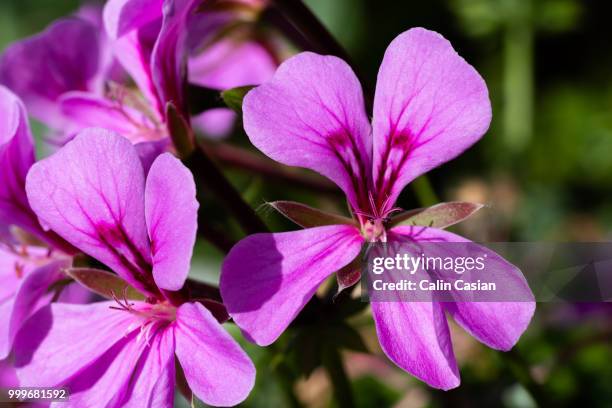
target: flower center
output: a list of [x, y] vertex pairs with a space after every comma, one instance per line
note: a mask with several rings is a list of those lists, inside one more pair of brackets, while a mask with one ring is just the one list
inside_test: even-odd
[[26, 270], [32, 270], [36, 267], [44, 265], [55, 259], [61, 259], [61, 254], [55, 253], [51, 248], [28, 246], [20, 244], [16, 244], [0, 241], [0, 249], [11, 254], [16, 258], [13, 265], [15, 274], [18, 279], [22, 279], [26, 274]]
[[363, 237], [369, 242], [386, 242], [386, 232], [384, 224], [384, 220], [379, 218], [370, 218], [365, 221], [362, 225], [361, 229]]
[[111, 309], [119, 310], [128, 312], [143, 318], [147, 321], [153, 321], [151, 320], [172, 322], [176, 319], [176, 307], [168, 302], [167, 301], [163, 301], [155, 303], [144, 302], [134, 303], [125, 298], [120, 299], [113, 294], [113, 297], [118, 306], [110, 306]]
[[370, 207], [367, 211], [357, 210], [353, 210], [360, 222], [362, 236], [369, 242], [387, 242], [386, 224], [388, 221], [391, 214], [397, 211], [401, 211], [401, 209], [396, 207], [390, 208], [390, 204], [388, 199], [384, 200], [379, 206], [370, 191], [368, 195]]
[[144, 339], [148, 345], [151, 338], [156, 334], [158, 330], [165, 327], [176, 319], [176, 307], [168, 302], [164, 301], [156, 303], [148, 303], [140, 302], [137, 304], [131, 302], [125, 297], [125, 292], [123, 299], [119, 299], [113, 293], [113, 297], [119, 306], [110, 306], [111, 309], [129, 312], [140, 318], [135, 327], [131, 326], [128, 330], [129, 332], [138, 327], [140, 331], [137, 338], [139, 341]]
[[129, 139], [134, 143], [159, 140], [167, 136], [163, 122], [163, 120], [138, 91], [126, 87], [112, 82], [107, 84], [107, 97], [112, 101], [114, 105], [113, 109], [117, 112], [133, 127], [133, 131], [125, 135]]

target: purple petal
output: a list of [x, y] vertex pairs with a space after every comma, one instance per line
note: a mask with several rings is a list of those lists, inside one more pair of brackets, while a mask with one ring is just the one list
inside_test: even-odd
[[444, 304], [445, 310], [449, 312], [456, 322], [475, 338], [491, 348], [504, 351], [510, 350], [518, 341], [529, 325], [535, 310], [535, 302], [453, 302]]
[[255, 380], [255, 368], [249, 357], [206, 309], [198, 303], [185, 303], [177, 311], [177, 317], [175, 329], [176, 354], [184, 372], [188, 385], [196, 396], [207, 404], [218, 406], [232, 406], [244, 401], [253, 387]]
[[129, 312], [110, 309], [110, 306], [117, 306], [116, 302], [102, 302], [88, 305], [74, 305], [55, 303], [40, 310], [23, 325], [14, 343], [15, 363], [20, 381], [29, 386], [53, 386], [62, 384], [95, 362], [117, 343], [121, 341], [137, 328], [134, 323], [139, 321]]
[[156, 159], [152, 165], [146, 181], [145, 196], [145, 213], [151, 245], [153, 268], [153, 276], [158, 287], [168, 290], [175, 291], [181, 289], [189, 272], [191, 259], [196, 238], [197, 224], [197, 213], [199, 205], [196, 199], [196, 189], [192, 174], [180, 161], [169, 153], [164, 153]]
[[25, 179], [28, 171], [35, 160], [33, 140], [27, 120], [27, 115], [21, 101], [7, 88], [0, 86], [0, 130], [0, 222], [4, 224], [17, 225], [39, 236], [44, 235], [35, 216], [29, 206], [25, 190]]
[[179, 112], [188, 118], [188, 111], [185, 99], [185, 89], [187, 78], [186, 67], [188, 52], [188, 33], [187, 26], [195, 8], [199, 4], [199, 0], [165, 0], [163, 6], [163, 19], [161, 28], [151, 56], [151, 70], [154, 83], [163, 108], [168, 102], [172, 102]]
[[90, 89], [93, 93], [102, 94], [108, 81], [112, 81], [116, 83], [127, 83], [126, 73], [121, 67], [113, 54], [110, 44], [110, 39], [106, 33], [104, 26], [103, 15], [103, 5], [94, 3], [84, 3], [74, 14], [74, 16], [86, 21], [95, 26], [98, 35], [100, 54], [100, 60], [98, 66], [98, 72], [91, 85]]
[[488, 128], [491, 118], [491, 108], [486, 85], [475, 69], [456, 53], [449, 42], [437, 33], [420, 28], [416, 28], [407, 31], [394, 39], [387, 49], [379, 71], [374, 106], [373, 130], [374, 140], [374, 165], [373, 174], [377, 192], [383, 198], [393, 203], [405, 185], [420, 175], [439, 165], [456, 157], [481, 138]]
[[67, 404], [62, 402], [62, 406], [78, 408], [91, 406], [91, 402], [95, 401], [96, 406], [107, 407], [125, 407], [124, 402], [132, 390], [133, 382], [139, 380], [136, 370], [139, 361], [145, 356], [146, 341], [138, 338], [137, 333], [132, 332], [107, 349], [101, 356], [94, 361], [87, 360], [88, 365], [67, 380], [55, 385], [65, 387], [70, 390], [70, 397]]
[[327, 277], [352, 261], [360, 252], [363, 240], [356, 228], [351, 226], [337, 225], [312, 228], [291, 232], [267, 234], [254, 234], [242, 240], [230, 251], [223, 264], [220, 285], [221, 294], [229, 313], [248, 338], [260, 345], [268, 345], [275, 341], [287, 327], [313, 295], [318, 287]]
[[[446, 390], [457, 387], [460, 381], [458, 369], [454, 355], [448, 326], [442, 305], [434, 299], [434, 292], [424, 292], [417, 301], [403, 301], [402, 292], [389, 292], [382, 301], [372, 300], [371, 306], [379, 341], [385, 354], [398, 366], [433, 387]], [[376, 246], [372, 248], [375, 256], [396, 257], [405, 241], [414, 242], [413, 236], [408, 237], [392, 232], [388, 233], [388, 243], [384, 246]], [[389, 270], [385, 280], [392, 282], [397, 282], [403, 278], [396, 270]]]
[[[2, 339], [0, 341], [0, 359], [5, 358], [10, 351], [14, 339], [23, 324], [31, 316], [43, 306], [49, 303], [53, 297], [53, 293], [48, 292], [49, 287], [54, 283], [63, 277], [60, 270], [69, 265], [69, 261], [52, 261], [47, 264], [39, 267], [26, 275], [13, 298], [2, 305], [2, 310], [8, 312], [3, 317], [1, 326], [8, 322], [8, 330], [0, 329]], [[10, 310], [7, 310], [9, 305], [11, 305]]]
[[95, 25], [88, 21], [78, 18], [68, 18], [55, 21], [44, 32], [14, 43], [6, 49], [0, 62], [0, 82], [13, 90], [23, 99], [32, 115], [38, 119], [54, 127], [61, 126], [61, 117], [56, 104], [57, 99], [65, 92], [76, 90], [86, 91], [90, 89], [98, 72], [100, 61], [99, 34]]
[[370, 126], [364, 110], [363, 96], [360, 84], [350, 67], [338, 58], [305, 52], [291, 58], [281, 64], [272, 80], [249, 92], [245, 97], [243, 107], [245, 129], [252, 143], [269, 157], [287, 165], [305, 167], [323, 174], [338, 184], [347, 195], [350, 203], [357, 209], [358, 200], [367, 199], [368, 182], [371, 172], [371, 145]]
[[453, 352], [450, 335], [444, 312], [440, 304], [435, 302], [376, 302], [372, 301], [371, 306], [379, 341], [385, 354], [398, 366], [433, 387], [446, 390], [457, 387], [460, 382], [458, 369]]
[[10, 225], [0, 221], [0, 241], [6, 243], [16, 243], [16, 242], [11, 232], [11, 228]]
[[106, 264], [132, 285], [145, 293], [155, 293], [152, 283], [147, 281], [150, 271], [150, 249], [145, 222], [144, 199], [144, 174], [142, 165], [134, 147], [126, 138], [102, 129], [86, 129], [57, 153], [33, 165], [28, 175], [26, 188], [31, 206], [43, 224], [52, 229], [77, 248]]
[[0, 85], [0, 115], [3, 119], [0, 123], [0, 224], [5, 228], [11, 225], [16, 225], [50, 244], [52, 248], [59, 249], [67, 253], [73, 253], [74, 249], [54, 233], [43, 231], [37, 217], [32, 210], [28, 201], [25, 188], [26, 176], [35, 160], [34, 151], [34, 142], [30, 130], [25, 109], [18, 97], [5, 87]]
[[255, 146], [271, 158], [287, 165], [305, 167], [316, 171], [330, 178], [344, 190], [351, 204], [356, 208], [359, 199], [367, 198], [366, 191], [370, 174], [371, 149], [370, 126], [364, 110], [363, 96], [359, 82], [350, 67], [339, 58], [304, 52], [285, 61], [278, 69], [273, 79], [249, 92], [243, 100], [244, 129]]
[[200, 1], [197, 11], [189, 18], [189, 24], [187, 28], [189, 32], [188, 45], [190, 51], [198, 53], [208, 46], [213, 47], [217, 43], [223, 43], [227, 38], [231, 36], [239, 42], [248, 41], [246, 37], [254, 38], [251, 31], [242, 29], [251, 27], [253, 21], [253, 17], [263, 10], [269, 4], [269, 0], [241, 0], [233, 2], [222, 1], [220, 2], [211, 1], [205, 2]]
[[264, 46], [254, 41], [238, 41], [228, 37], [215, 42], [209, 47], [189, 59], [189, 82], [213, 89], [223, 90], [246, 85], [257, 85], [272, 78], [278, 64]]
[[112, 38], [118, 38], [133, 30], [138, 29], [162, 17], [162, 8], [163, 0], [109, 0], [105, 5], [103, 13], [104, 23], [109, 36]]
[[145, 0], [111, 0], [104, 7], [104, 20], [106, 31], [111, 40], [111, 47], [120, 63], [136, 83], [145, 96], [153, 105], [158, 113], [163, 112], [164, 108], [159, 101], [151, 73], [151, 55], [160, 30], [162, 13], [162, 0], [149, 1]]
[[[133, 370], [128, 399], [121, 403], [121, 407], [138, 407], [163, 408], [173, 406], [174, 397], [175, 369], [175, 349], [174, 330], [167, 327], [161, 329], [153, 336], [140, 359], [138, 366]], [[139, 340], [144, 343], [144, 339]], [[99, 401], [97, 399], [90, 400]]]
[[61, 292], [57, 300], [57, 302], [72, 304], [86, 304], [92, 302], [96, 297], [96, 295], [78, 283], [74, 282], [64, 287]]
[[0, 244], [0, 280], [3, 284], [0, 287], [0, 302], [13, 298], [18, 289], [21, 282], [21, 278], [29, 273], [36, 268], [36, 264], [33, 262], [28, 262], [28, 259], [17, 255], [14, 251]]
[[[277, 64], [271, 54], [259, 43], [252, 41], [241, 42], [230, 38], [220, 40], [189, 60], [189, 82], [213, 89], [223, 90], [246, 85], [258, 85], [271, 78], [276, 70]], [[230, 109], [219, 108], [209, 110], [192, 119], [193, 126], [206, 136], [212, 139], [219, 139], [228, 135], [233, 128], [237, 115]]]
[[134, 146], [140, 157], [146, 176], [150, 170], [151, 166], [157, 157], [167, 151], [170, 145], [171, 139], [169, 138], [165, 138], [155, 141], [136, 143]]
[[14, 338], [11, 334], [10, 319], [11, 314], [13, 309], [13, 298], [10, 298], [0, 301], [0, 312], [3, 317], [0, 321], [0, 361], [8, 357], [10, 353], [12, 346]]
[[[510, 350], [527, 328], [535, 311], [535, 303], [533, 294], [520, 270], [497, 254], [485, 247], [471, 243], [471, 248], [487, 258], [486, 264], [487, 280], [503, 285], [503, 292], [520, 301], [512, 302], [499, 302], [491, 301], [471, 302], [467, 300], [472, 294], [468, 291], [453, 291], [454, 302], [445, 302], [442, 307], [454, 317], [455, 321], [475, 338], [492, 348], [500, 350]], [[409, 238], [414, 236], [417, 241], [440, 242], [461, 242], [470, 243], [471, 241], [452, 233], [434, 228], [412, 227], [398, 227], [391, 230], [393, 234], [400, 235]]]
[[86, 3], [81, 6], [74, 14], [74, 16], [87, 21], [99, 29], [103, 28], [102, 13], [102, 8], [97, 4], [90, 3]]
[[0, 387], [5, 388], [13, 388], [19, 386], [19, 381], [16, 375], [15, 370], [11, 363], [7, 360], [2, 360], [0, 363]]
[[116, 132], [131, 140], [134, 144], [150, 138], [148, 133], [142, 129], [151, 129], [152, 134], [155, 125], [141, 113], [116, 101], [97, 96], [91, 93], [74, 91], [66, 94], [60, 98], [59, 102], [62, 113], [68, 119], [74, 127], [74, 131], [78, 131], [89, 127], [103, 127], [108, 130]]
[[230, 109], [226, 108], [215, 108], [206, 111], [192, 118], [191, 120], [193, 128], [197, 130], [209, 139], [216, 140], [221, 139], [229, 135], [233, 128], [237, 117], [236, 113]]

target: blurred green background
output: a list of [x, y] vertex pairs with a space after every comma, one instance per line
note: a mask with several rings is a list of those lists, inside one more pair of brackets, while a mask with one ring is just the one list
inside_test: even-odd
[[[307, 0], [308, 5], [342, 43], [373, 87], [384, 49], [395, 36], [411, 27], [422, 26], [439, 32], [452, 42], [456, 50], [485, 77], [493, 104], [493, 123], [485, 138], [463, 156], [429, 173], [434, 196], [426, 188], [406, 189], [398, 203], [405, 208], [418, 207], [436, 199], [484, 202], [489, 207], [454, 230], [476, 241], [606, 241], [612, 237], [612, 10], [612, 2], [589, 0], [440, 0], [403, 2], [388, 0]], [[612, 407], [612, 309], [606, 305], [573, 305], [556, 303], [539, 305], [533, 322], [513, 353], [504, 354], [487, 349], [453, 325], [453, 341], [461, 368], [462, 386], [448, 393], [433, 390], [396, 368], [382, 355], [367, 311], [350, 321], [365, 341], [350, 348], [369, 352], [346, 352], [345, 359], [358, 407], [484, 406], [531, 407], [538, 405]], [[298, 331], [287, 333], [271, 351], [247, 346], [259, 369], [257, 387], [244, 406], [259, 407], [302, 405], [317, 407], [332, 406], [329, 382], [321, 368], [317, 368], [318, 353]], [[51, 20], [78, 9], [78, 1], [26, 0], [0, 2], [0, 49], [13, 40], [41, 31]], [[339, 195], [318, 193], [235, 169], [227, 169], [232, 178], [255, 208], [271, 200], [291, 199], [342, 212], [345, 206]], [[222, 254], [201, 242], [193, 268], [193, 276], [215, 282]], [[217, 227], [239, 237], [239, 231], [220, 206], [212, 203], [203, 203]], [[277, 230], [295, 228], [263, 208], [259, 213]], [[244, 136], [238, 129], [229, 142], [246, 145]]]

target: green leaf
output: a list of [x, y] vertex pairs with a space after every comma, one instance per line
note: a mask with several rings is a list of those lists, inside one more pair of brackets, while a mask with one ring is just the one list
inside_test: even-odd
[[194, 148], [193, 136], [192, 131], [187, 121], [171, 101], [166, 104], [166, 116], [168, 131], [175, 147], [180, 157], [184, 159], [188, 157], [193, 152]]
[[188, 103], [191, 116], [194, 116], [207, 110], [226, 107], [226, 105], [221, 97], [221, 93], [216, 89], [208, 88], [192, 84], [189, 84], [187, 93], [188, 97]]
[[344, 224], [351, 225], [355, 225], [355, 223], [352, 219], [338, 215], [327, 213], [322, 211], [297, 202], [287, 201], [275, 201], [268, 204], [287, 218], [301, 227], [306, 228], [329, 225], [340, 225]]
[[463, 202], [449, 202], [438, 204], [427, 208], [417, 209], [401, 213], [391, 218], [390, 222], [391, 226], [399, 226], [403, 225], [412, 226], [414, 225], [438, 228], [442, 229], [460, 222], [468, 218], [484, 206], [482, 204]]
[[242, 86], [234, 88], [221, 92], [221, 97], [225, 104], [225, 105], [241, 115], [242, 113], [242, 106], [245, 95], [252, 89], [256, 86]]
[[69, 268], [65, 270], [66, 274], [85, 287], [95, 293], [108, 299], [113, 299], [114, 296], [121, 298], [125, 296], [127, 299], [136, 300], [145, 300], [145, 296], [138, 291], [117, 275], [103, 270], [88, 268]]

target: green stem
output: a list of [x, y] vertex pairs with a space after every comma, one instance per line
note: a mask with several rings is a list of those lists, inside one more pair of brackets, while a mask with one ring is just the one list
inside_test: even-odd
[[301, 187], [309, 190], [332, 195], [336, 195], [341, 192], [335, 184], [318, 175], [312, 174], [306, 174], [296, 169], [290, 168], [265, 159], [263, 156], [251, 152], [243, 148], [224, 143], [207, 146], [212, 157], [213, 157], [225, 165], [255, 173], [266, 178], [272, 178], [291, 186]]
[[517, 6], [507, 24], [504, 31], [504, 73], [503, 88], [504, 94], [503, 117], [504, 136], [507, 145], [514, 153], [522, 150], [532, 137], [534, 88], [533, 83], [533, 28], [531, 20], [531, 0], [527, 0], [523, 2], [516, 2]]
[[345, 370], [340, 352], [335, 348], [330, 348], [324, 351], [323, 359], [323, 363], [333, 388], [333, 395], [338, 407], [341, 408], [350, 408], [355, 406], [350, 381]]
[[437, 203], [440, 201], [437, 196], [429, 179], [424, 175], [414, 180], [411, 185], [421, 207], [428, 207]]
[[196, 182], [207, 186], [222, 200], [246, 233], [251, 234], [270, 231], [265, 224], [252, 208], [244, 200], [240, 194], [211, 159], [201, 146], [196, 146], [195, 150], [183, 161], [196, 177]]

